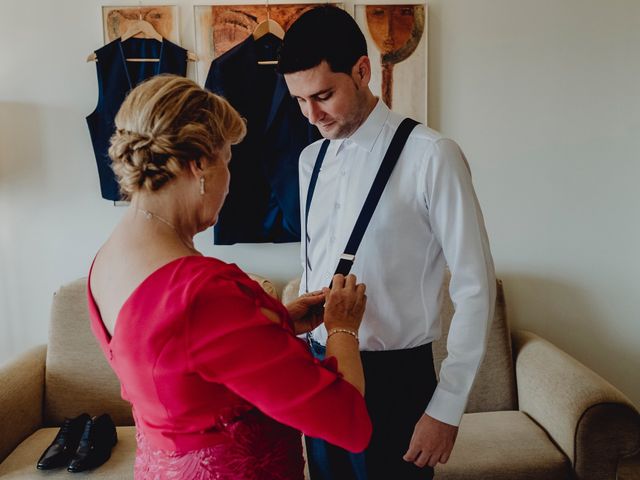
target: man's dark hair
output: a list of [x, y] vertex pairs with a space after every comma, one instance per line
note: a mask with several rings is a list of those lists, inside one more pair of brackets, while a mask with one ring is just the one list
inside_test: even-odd
[[310, 69], [319, 65], [322, 61], [326, 61], [333, 72], [351, 74], [352, 68], [360, 57], [367, 54], [367, 47], [365, 37], [354, 19], [346, 12], [340, 8], [327, 5], [309, 10], [299, 17], [290, 27], [286, 33], [280, 53], [278, 67], [279, 72], [283, 74], [293, 73]]

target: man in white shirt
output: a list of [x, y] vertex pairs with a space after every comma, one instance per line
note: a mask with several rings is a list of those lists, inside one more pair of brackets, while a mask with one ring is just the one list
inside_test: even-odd
[[[359, 334], [366, 382], [365, 396], [374, 427], [372, 440], [364, 455], [352, 455], [312, 438], [307, 440], [311, 479], [432, 479], [434, 465], [447, 462], [454, 444], [458, 428], [477, 371], [485, 351], [487, 334], [495, 303], [495, 275], [487, 235], [466, 159], [455, 142], [420, 124], [410, 134], [363, 237], [351, 270], [367, 286], [368, 306]], [[278, 68], [283, 73], [291, 95], [298, 100], [302, 112], [329, 142], [306, 219], [305, 211], [310, 180], [323, 140], [308, 146], [301, 154], [299, 167], [302, 226], [302, 293], [328, 286], [393, 136], [403, 118], [389, 110], [369, 89], [371, 70], [365, 39], [355, 21], [341, 9], [325, 5], [305, 13], [292, 25], [285, 36]], [[456, 307], [447, 342], [448, 354], [436, 383], [430, 343], [440, 336], [440, 289], [447, 265], [451, 272], [450, 294]], [[322, 355], [328, 332], [322, 325], [311, 333], [310, 344], [317, 355]]]

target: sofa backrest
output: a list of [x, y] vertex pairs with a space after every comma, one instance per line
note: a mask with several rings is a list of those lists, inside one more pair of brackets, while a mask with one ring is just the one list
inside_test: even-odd
[[[44, 423], [49, 426], [60, 425], [66, 417], [74, 417], [84, 412], [94, 415], [109, 413], [117, 425], [134, 425], [130, 404], [121, 398], [119, 381], [104, 356], [90, 328], [87, 300], [86, 278], [82, 278], [63, 286], [54, 294], [52, 306], [46, 364], [45, 380]], [[277, 297], [276, 289], [271, 282], [255, 275], [249, 275], [255, 280], [271, 295]]]
[[[486, 354], [477, 375], [466, 409], [467, 413], [487, 411], [517, 410], [517, 396], [514, 365], [512, 355], [510, 332], [506, 314], [506, 307], [502, 283], [498, 279], [497, 286], [496, 307], [493, 321], [490, 329]], [[441, 292], [442, 300], [441, 318], [442, 324], [442, 337], [433, 343], [434, 364], [438, 375], [441, 364], [447, 353], [446, 343], [454, 309], [449, 293], [450, 274], [446, 273]], [[290, 281], [286, 286], [282, 295], [283, 302], [287, 303], [293, 300], [298, 295], [300, 278]]]

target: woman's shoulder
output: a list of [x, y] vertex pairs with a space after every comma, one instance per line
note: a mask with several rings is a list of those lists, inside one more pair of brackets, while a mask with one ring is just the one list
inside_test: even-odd
[[175, 260], [174, 275], [181, 277], [186, 277], [197, 283], [200, 282], [228, 282], [243, 281], [249, 279], [248, 275], [241, 270], [235, 263], [228, 263], [214, 257], [200, 256], [193, 255]]
[[176, 276], [177, 286], [183, 281], [188, 283], [188, 288], [180, 288], [182, 298], [187, 298], [193, 309], [202, 308], [206, 310], [211, 308], [222, 309], [226, 306], [237, 311], [242, 311], [249, 316], [254, 310], [264, 308], [274, 311], [286, 319], [287, 314], [286, 310], [278, 298], [275, 287], [267, 280], [257, 276], [251, 276], [240, 269], [236, 264], [224, 262], [218, 259], [207, 257], [192, 258], [184, 258], [184, 263], [180, 266], [181, 274]]
[[201, 255], [191, 255], [178, 258], [173, 261], [175, 270], [180, 272], [181, 274], [206, 273], [219, 273], [232, 272], [240, 269], [234, 264], [227, 263], [217, 258]]
[[242, 296], [253, 298], [264, 293], [259, 284], [253, 280], [235, 264], [225, 262], [214, 257], [198, 256], [190, 256], [177, 260], [169, 276], [175, 284], [190, 291], [192, 296], [205, 296], [209, 298], [232, 295], [236, 294]]

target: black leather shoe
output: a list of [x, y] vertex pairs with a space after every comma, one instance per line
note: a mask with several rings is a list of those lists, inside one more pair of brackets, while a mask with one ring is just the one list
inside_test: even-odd
[[108, 414], [104, 414], [100, 416], [88, 419], [85, 424], [85, 427], [76, 451], [69, 464], [67, 470], [70, 472], [81, 472], [87, 470], [96, 468], [104, 463], [110, 458], [112, 449], [117, 442], [117, 435], [114, 422]]
[[65, 419], [63, 424], [55, 438], [43, 453], [37, 463], [37, 469], [46, 470], [66, 466], [76, 451], [86, 423], [90, 418], [89, 414], [83, 413], [77, 417], [70, 419]]

